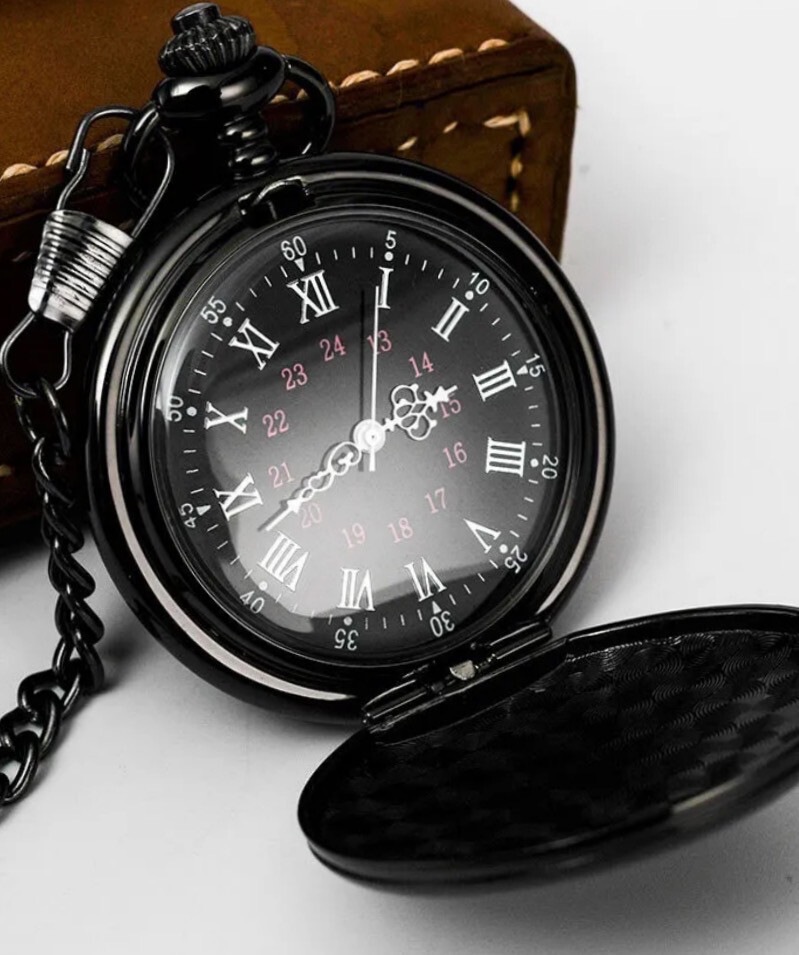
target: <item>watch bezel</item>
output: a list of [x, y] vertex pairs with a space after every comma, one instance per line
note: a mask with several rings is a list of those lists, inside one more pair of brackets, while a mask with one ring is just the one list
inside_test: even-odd
[[[246, 228], [246, 200], [269, 183], [297, 177], [320, 203], [342, 192], [369, 202], [377, 195], [421, 199], [443, 222], [470, 221], [490, 231], [510, 260], [534, 268], [545, 280], [567, 320], [556, 336], [564, 343], [574, 380], [571, 426], [579, 443], [579, 466], [572, 472], [548, 561], [529, 585], [516, 587], [511, 598], [487, 614], [479, 634], [496, 633], [499, 624], [510, 629], [534, 618], [550, 618], [568, 595], [590, 557], [604, 517], [610, 487], [613, 436], [610, 394], [601, 354], [584, 310], [559, 268], [538, 240], [513, 216], [474, 189], [426, 166], [388, 157], [340, 154], [286, 163], [258, 181], [214, 193], [161, 231], [133, 261], [103, 321], [90, 391], [92, 409], [87, 446], [87, 468], [93, 526], [103, 557], [123, 595], [153, 634], [202, 677], [241, 697], [262, 701], [271, 689], [283, 698], [303, 699], [346, 708], [390, 685], [419, 663], [405, 658], [383, 664], [354, 665], [323, 662], [269, 646], [261, 651], [229, 638], [230, 620], [191, 586], [165, 523], [148, 490], [146, 455], [147, 381], [159, 357], [146, 349], [153, 344], [153, 328], [169, 293], [183, 286], [202, 260], [233, 232]], [[445, 655], [431, 650], [426, 659], [457, 657], [476, 635], [472, 632], [453, 642]]]

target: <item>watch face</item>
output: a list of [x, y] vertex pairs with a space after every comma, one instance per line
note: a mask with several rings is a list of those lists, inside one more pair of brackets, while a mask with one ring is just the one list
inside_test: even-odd
[[362, 205], [305, 213], [286, 226], [260, 231], [206, 264], [166, 317], [167, 333], [151, 393], [148, 448], [159, 505], [186, 566], [210, 598], [253, 637], [317, 660], [362, 664], [423, 656], [488, 625], [534, 575], [562, 507], [569, 465], [567, 402], [557, 357], [532, 290], [513, 280], [485, 244], [424, 214]]

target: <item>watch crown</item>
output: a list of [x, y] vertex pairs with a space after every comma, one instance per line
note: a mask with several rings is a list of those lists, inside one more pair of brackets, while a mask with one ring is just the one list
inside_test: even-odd
[[251, 23], [245, 18], [234, 16], [222, 16], [216, 3], [203, 2], [190, 5], [175, 15], [171, 22], [174, 35], [163, 47], [159, 56], [159, 65], [166, 76], [199, 76], [226, 72], [249, 58], [256, 46], [255, 33]]

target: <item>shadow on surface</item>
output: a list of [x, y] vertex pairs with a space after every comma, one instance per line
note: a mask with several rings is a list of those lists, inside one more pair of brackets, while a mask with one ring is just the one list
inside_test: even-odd
[[548, 940], [554, 948], [578, 951], [637, 951], [659, 939], [668, 951], [701, 951], [703, 942], [719, 937], [731, 938], [774, 908], [781, 886], [786, 894], [793, 891], [793, 875], [798, 861], [794, 846], [786, 841], [785, 799], [776, 807], [682, 848], [647, 859], [545, 885], [510, 881], [452, 889], [371, 887], [374, 891], [397, 897], [425, 898], [426, 929], [440, 938], [461, 936], [471, 926], [476, 934], [490, 939], [494, 951], [504, 951], [526, 939], [531, 951]]

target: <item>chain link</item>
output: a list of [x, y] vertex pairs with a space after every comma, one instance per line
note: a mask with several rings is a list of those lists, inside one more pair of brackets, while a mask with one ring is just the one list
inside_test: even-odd
[[[83, 515], [68, 473], [72, 452], [68, 422], [57, 394], [70, 378], [73, 333], [81, 325], [130, 245], [147, 225], [167, 193], [175, 168], [174, 150], [168, 138], [154, 119], [153, 106], [140, 113], [128, 107], [106, 106], [89, 112], [78, 124], [65, 165], [66, 181], [54, 211], [48, 216], [34, 272], [29, 299], [30, 312], [0, 346], [0, 375], [14, 394], [16, 415], [32, 446], [32, 468], [41, 505], [41, 531], [50, 553], [48, 565], [49, 580], [57, 594], [54, 620], [59, 637], [50, 668], [26, 677], [19, 685], [16, 706], [0, 718], [0, 809], [23, 798], [34, 783], [41, 761], [56, 743], [62, 724], [83, 697], [100, 689], [105, 675], [95, 647], [103, 635], [103, 624], [86, 602], [95, 589], [94, 579], [74, 557], [85, 543], [80, 525]], [[66, 208], [67, 201], [84, 180], [91, 155], [84, 142], [93, 123], [112, 117], [127, 119], [130, 125], [126, 139], [131, 161], [136, 162], [154, 135], [164, 151], [163, 172], [148, 202], [142, 195], [143, 209], [129, 235], [89, 214]], [[15, 345], [35, 322], [43, 322], [62, 329], [62, 369], [58, 378], [21, 382], [12, 371], [11, 353]]]
[[25, 796], [33, 784], [41, 762], [56, 742], [63, 722], [71, 713], [81, 698], [100, 689], [104, 677], [103, 666], [95, 647], [103, 635], [103, 624], [86, 602], [95, 589], [94, 579], [74, 557], [85, 541], [80, 526], [81, 510], [66, 473], [72, 453], [68, 423], [54, 385], [40, 378], [30, 389], [32, 396], [15, 396], [15, 405], [19, 422], [32, 444], [32, 467], [42, 509], [41, 532], [50, 552], [48, 571], [50, 581], [57, 594], [55, 621], [59, 638], [50, 668], [27, 676], [19, 685], [16, 706], [0, 718], [0, 807], [12, 804]]

